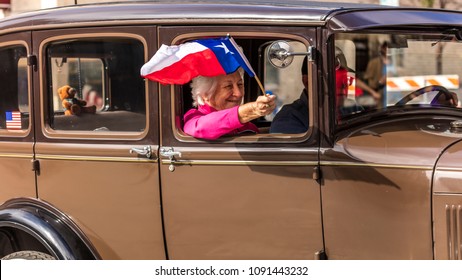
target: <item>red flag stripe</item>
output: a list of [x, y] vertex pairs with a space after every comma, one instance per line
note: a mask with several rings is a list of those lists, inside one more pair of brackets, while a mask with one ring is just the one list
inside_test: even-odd
[[206, 49], [205, 50], [184, 56], [181, 60], [174, 63], [159, 70], [146, 75], [145, 78], [158, 81], [163, 84], [183, 84], [188, 82], [193, 78], [199, 75], [206, 76], [213, 76], [226, 74], [223, 68], [214, 55], [213, 51]]

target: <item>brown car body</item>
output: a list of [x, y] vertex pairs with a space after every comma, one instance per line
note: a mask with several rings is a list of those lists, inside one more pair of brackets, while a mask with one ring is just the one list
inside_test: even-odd
[[[13, 67], [2, 66], [0, 114], [20, 110], [22, 121], [19, 129], [8, 129], [0, 122], [0, 256], [6, 257], [26, 251], [39, 252], [60, 259], [461, 259], [462, 229], [462, 133], [458, 131], [462, 114], [460, 107], [384, 105], [383, 110], [358, 111], [345, 117], [339, 116], [335, 94], [334, 46], [342, 40], [355, 46], [356, 64], [344, 49], [350, 67], [355, 66], [357, 78], [364, 67], [359, 56], [361, 43], [370, 47], [362, 55], [372, 57], [372, 39], [385, 34], [398, 45], [392, 55], [415, 58], [402, 50], [420, 43], [415, 33], [438, 42], [461, 44], [462, 13], [453, 11], [298, 1], [229, 1], [119, 3], [75, 6], [39, 11], [6, 18], [0, 22], [0, 54], [13, 60]], [[161, 44], [172, 45], [193, 39], [228, 34], [234, 36], [267, 88], [271, 87], [271, 72], [263, 49], [276, 40], [295, 41], [304, 48], [308, 59], [309, 128], [305, 133], [226, 136], [214, 141], [196, 139], [182, 132], [182, 115], [188, 108], [188, 87], [164, 85], [141, 79], [138, 69], [151, 58]], [[95, 115], [64, 116], [55, 94], [56, 88], [69, 83], [83, 93], [82, 76], [86, 73], [97, 78], [102, 102]], [[254, 100], [258, 94], [258, 86], [254, 79], [246, 78], [246, 100]], [[293, 91], [297, 98], [301, 91], [289, 77], [275, 80], [290, 80], [275, 90]], [[258, 124], [264, 132], [272, 120], [262, 120]], [[396, 34], [402, 34], [410, 43], [395, 40]], [[23, 70], [7, 75], [14, 67]]]

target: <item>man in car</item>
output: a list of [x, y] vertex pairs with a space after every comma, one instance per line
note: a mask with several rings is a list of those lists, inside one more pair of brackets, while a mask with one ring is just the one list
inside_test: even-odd
[[290, 104], [284, 105], [281, 109], [277, 114], [273, 120], [270, 129], [270, 133], [305, 133], [308, 129], [308, 98], [307, 89], [308, 83], [307, 62], [307, 58], [305, 58], [301, 69], [302, 77], [304, 88], [299, 98]]

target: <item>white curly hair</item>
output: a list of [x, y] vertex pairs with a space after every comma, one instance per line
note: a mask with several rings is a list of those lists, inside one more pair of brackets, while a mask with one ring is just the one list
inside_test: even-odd
[[[215, 93], [217, 86], [218, 76], [208, 77], [202, 76], [198, 76], [191, 81], [191, 90], [193, 101], [193, 107], [197, 107], [200, 105], [204, 105], [204, 97], [209, 98]], [[239, 67], [237, 71], [238, 71], [242, 79], [244, 75], [243, 68]]]

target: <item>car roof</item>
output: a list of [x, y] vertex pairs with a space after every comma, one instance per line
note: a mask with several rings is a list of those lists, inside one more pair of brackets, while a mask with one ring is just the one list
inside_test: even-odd
[[173, 21], [178, 24], [178, 19], [187, 20], [191, 23], [205, 23], [219, 20], [224, 23], [229, 22], [237, 23], [241, 22], [262, 24], [280, 22], [284, 24], [294, 24], [311, 22], [321, 24], [332, 12], [337, 11], [377, 8], [385, 6], [365, 4], [360, 4], [295, 0], [226, 0], [222, 1], [216, 0], [193, 0], [183, 1], [174, 0], [164, 1], [141, 1], [119, 2], [87, 4], [69, 6], [40, 10], [13, 15], [0, 21], [0, 33], [6, 33], [4, 30], [22, 28], [31, 30], [45, 28], [45, 26], [66, 24], [71, 25], [100, 25], [104, 22], [108, 22], [112, 25], [125, 24], [129, 21], [140, 23], [152, 21], [167, 24]]
[[153, 24], [170, 25], [203, 25], [232, 24], [261, 25], [322, 26], [327, 25], [332, 32], [360, 30], [365, 28], [390, 27], [406, 27], [410, 28], [421, 26], [445, 28], [462, 26], [462, 12], [439, 9], [405, 8], [370, 4], [292, 0], [182, 0], [161, 0], [157, 1], [144, 1], [112, 2], [75, 5], [34, 11], [10, 16], [0, 21], [0, 35], [20, 31], [79, 27]]

